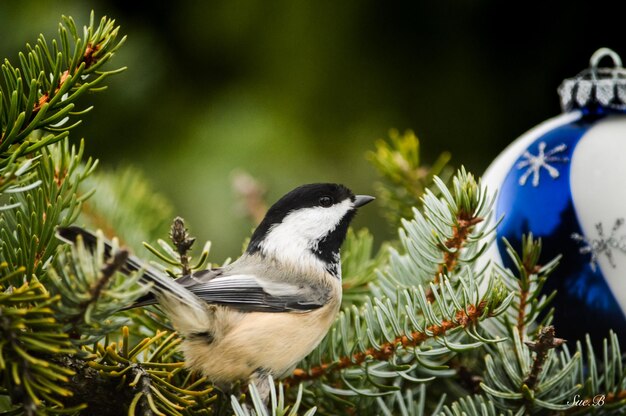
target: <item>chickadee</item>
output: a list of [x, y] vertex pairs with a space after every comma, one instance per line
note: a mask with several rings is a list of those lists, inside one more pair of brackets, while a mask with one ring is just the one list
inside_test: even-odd
[[[159, 303], [171, 320], [174, 327], [183, 338], [182, 347], [187, 367], [200, 372], [217, 385], [227, 385], [238, 380], [253, 381], [265, 399], [269, 396], [268, 376], [279, 378], [289, 375], [298, 363], [318, 345], [334, 321], [340, 307], [342, 294], [340, 252], [348, 227], [358, 208], [372, 201], [374, 197], [354, 194], [343, 185], [326, 183], [302, 185], [284, 196], [269, 209], [263, 220], [254, 232], [245, 253], [234, 262], [222, 268], [200, 271], [174, 280], [131, 255], [122, 270], [126, 273], [142, 270], [141, 280], [152, 284], [151, 293], [138, 300], [132, 307]], [[58, 238], [73, 244], [80, 235], [85, 245], [95, 246], [96, 236], [78, 227], [58, 228]], [[111, 254], [110, 246], [105, 252]]]

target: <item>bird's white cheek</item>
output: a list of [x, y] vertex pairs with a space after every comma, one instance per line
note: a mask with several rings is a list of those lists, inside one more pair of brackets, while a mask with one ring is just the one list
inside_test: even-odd
[[264, 240], [260, 245], [261, 249], [264, 254], [286, 262], [297, 263], [303, 267], [323, 267], [320, 261], [312, 252], [316, 250], [320, 241], [335, 229], [347, 212], [354, 208], [350, 199], [328, 208], [315, 207], [294, 211], [286, 216], [282, 222], [272, 227]]
[[282, 240], [287, 239], [282, 244], [289, 244], [291, 239], [304, 239], [313, 242], [317, 242], [335, 229], [344, 217], [353, 208], [353, 204], [350, 200], [346, 200], [329, 208], [319, 207], [313, 207], [299, 210], [292, 212], [285, 217], [281, 223], [274, 226], [270, 232], [270, 237], [266, 240]]

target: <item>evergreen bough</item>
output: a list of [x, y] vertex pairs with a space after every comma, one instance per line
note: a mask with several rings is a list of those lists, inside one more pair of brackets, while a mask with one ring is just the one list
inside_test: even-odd
[[[350, 231], [343, 248], [343, 310], [324, 340], [287, 379], [275, 383], [268, 408], [262, 404], [255, 386], [235, 386], [231, 394], [222, 393], [206, 379], [188, 371], [177, 348], [181, 341], [157, 306], [118, 312], [148, 290], [137, 283], [139, 276], [125, 277], [118, 272], [131, 249], [146, 256], [151, 253], [155, 265], [174, 277], [207, 267], [210, 244], [205, 244], [197, 259], [191, 258], [194, 241], [181, 218], [175, 218], [166, 240], [173, 209], [167, 200], [155, 193], [141, 173], [132, 168], [98, 173], [96, 161], [85, 156], [85, 144], [69, 145], [69, 132], [92, 107], [78, 108], [86, 92], [101, 91], [107, 78], [125, 69], [104, 69], [124, 40], [113, 20], [105, 17], [97, 21], [93, 15], [81, 31], [71, 18], [62, 17], [57, 38], [49, 42], [42, 36], [19, 55], [19, 67], [4, 60], [0, 85], [0, 410], [4, 415], [68, 414], [73, 415], [355, 415], [533, 415], [622, 414], [626, 405], [626, 376], [618, 338], [611, 333], [599, 354], [590, 341], [567, 346], [551, 323], [550, 301], [554, 294], [541, 295], [543, 286], [559, 259], [540, 264], [541, 241], [526, 235], [520, 253], [507, 248], [517, 270], [506, 270], [483, 261], [485, 250], [493, 239], [492, 220], [494, 194], [461, 167], [453, 178], [444, 153], [430, 170], [421, 164], [416, 135], [392, 131], [390, 141], [380, 141], [369, 157], [382, 175], [379, 199], [391, 224], [400, 226], [398, 240], [386, 242], [376, 254], [368, 230]], [[75, 223], [102, 230], [98, 248], [92, 253], [81, 244], [71, 247], [59, 244], [54, 235], [56, 228]], [[115, 238], [112, 259], [104, 261], [103, 234]], [[570, 405], [575, 399], [603, 405], [584, 407]]]

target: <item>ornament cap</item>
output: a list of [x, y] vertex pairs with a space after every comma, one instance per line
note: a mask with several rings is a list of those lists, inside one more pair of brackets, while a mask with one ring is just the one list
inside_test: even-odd
[[[610, 110], [621, 112], [626, 112], [626, 70], [622, 66], [621, 58], [616, 52], [608, 48], [600, 48], [590, 57], [590, 67], [572, 78], [565, 79], [558, 88], [562, 110], [566, 112], [578, 109], [596, 112]], [[600, 62], [605, 58], [611, 58], [614, 67], [600, 67]]]

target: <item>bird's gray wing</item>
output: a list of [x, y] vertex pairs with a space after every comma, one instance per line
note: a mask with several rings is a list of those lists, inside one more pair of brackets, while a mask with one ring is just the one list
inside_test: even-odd
[[[170, 286], [175, 285], [175, 287], [181, 286], [186, 289], [190, 286], [196, 285], [205, 282], [207, 282], [224, 273], [224, 269], [220, 268], [214, 268], [216, 269], [202, 270], [183, 276], [173, 280], [169, 280]], [[145, 265], [135, 258], [131, 256], [121, 270], [129, 273], [143, 269], [145, 274], [152, 276], [154, 271], [145, 270]], [[154, 293], [146, 293], [129, 306], [123, 309], [130, 309], [142, 306], [154, 305], [158, 301]]]
[[300, 286], [289, 283], [277, 282], [254, 275], [228, 275], [215, 277], [211, 280], [186, 286], [188, 290], [207, 303], [221, 305], [247, 312], [292, 312], [297, 311], [302, 312], [320, 308], [326, 303], [329, 297], [329, 291], [311, 286]]
[[207, 282], [217, 277], [222, 275], [224, 273], [224, 269], [220, 268], [210, 269], [197, 271], [192, 274], [183, 276], [174, 280], [183, 287], [187, 287]]

